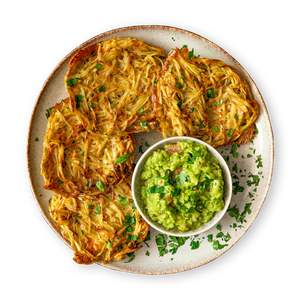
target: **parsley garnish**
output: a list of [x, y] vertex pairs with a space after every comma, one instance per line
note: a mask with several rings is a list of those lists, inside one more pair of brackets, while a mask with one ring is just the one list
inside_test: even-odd
[[212, 245], [213, 247], [213, 249], [218, 250], [220, 250], [229, 245], [227, 244], [219, 244], [221, 243], [217, 240], [214, 240]]
[[229, 128], [226, 132], [227, 137], [230, 138], [232, 137], [234, 130], [232, 127], [230, 130]]
[[46, 109], [45, 115], [47, 119], [49, 118], [52, 111], [52, 108], [47, 108], [49, 109]]
[[163, 234], [157, 234], [155, 238], [155, 239], [159, 254], [159, 256], [163, 256], [168, 253], [167, 246], [167, 236]]
[[99, 190], [102, 192], [106, 191], [105, 190], [105, 184], [101, 181], [97, 181], [96, 184], [96, 186], [98, 189]]
[[211, 88], [207, 90], [206, 94], [207, 98], [215, 98], [216, 97], [215, 92], [216, 91], [212, 88]]
[[190, 60], [191, 59], [194, 57], [194, 48], [192, 48], [192, 50], [188, 52], [188, 56]]
[[179, 82], [176, 82], [176, 88], [181, 89], [183, 88], [183, 84]]
[[76, 108], [79, 108], [82, 100], [83, 100], [83, 96], [81, 95], [76, 95], [75, 98], [76, 104]]
[[128, 199], [127, 198], [120, 195], [118, 197], [118, 201], [121, 205], [126, 206], [128, 205]]
[[135, 254], [133, 253], [128, 253], [127, 255], [129, 259], [127, 259], [129, 260], [124, 263], [129, 263], [135, 259]]
[[140, 122], [140, 126], [144, 128], [148, 127], [148, 122], [143, 120], [141, 121]]
[[256, 158], [256, 164], [257, 168], [262, 168], [263, 166], [262, 160], [262, 156], [260, 155], [259, 154]]
[[257, 175], [255, 175], [251, 174], [247, 177], [251, 179], [247, 180], [247, 185], [250, 186], [255, 185], [257, 187], [259, 185], [260, 181], [260, 177]]
[[70, 88], [71, 87], [77, 84], [79, 79], [80, 78], [72, 78], [68, 80], [67, 79], [67, 84]]
[[127, 153], [117, 158], [115, 162], [117, 164], [121, 164], [127, 161], [131, 154], [129, 153]]
[[102, 69], [103, 65], [99, 63], [98, 62], [95, 66], [96, 69], [98, 70]]
[[200, 241], [196, 240], [198, 241], [195, 240], [193, 240], [190, 242], [190, 246], [191, 250], [194, 250], [199, 248], [200, 246]]
[[97, 204], [95, 208], [95, 214], [98, 214], [96, 215], [100, 214], [101, 210], [101, 208], [99, 204]]
[[238, 146], [239, 148], [238, 144], [234, 143], [233, 142], [231, 146], [231, 150], [230, 152], [234, 158], [237, 158], [239, 155], [238, 151], [237, 153]]
[[98, 92], [105, 92], [106, 90], [105, 86], [103, 85], [98, 88]]

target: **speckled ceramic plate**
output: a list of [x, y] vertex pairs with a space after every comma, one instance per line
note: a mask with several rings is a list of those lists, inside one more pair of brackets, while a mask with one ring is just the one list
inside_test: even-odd
[[[181, 29], [165, 26], [135, 26], [117, 29], [103, 33], [91, 39], [80, 46], [81, 47], [95, 42], [114, 37], [135, 37], [163, 48], [167, 51], [175, 47], [186, 45], [195, 49], [195, 53], [206, 57], [220, 59], [237, 69], [240, 74], [247, 79], [251, 87], [254, 97], [260, 105], [261, 111], [259, 119], [257, 123], [258, 133], [253, 143], [236, 148], [229, 147], [218, 149], [228, 162], [233, 175], [233, 189], [234, 193], [230, 208], [218, 226], [199, 236], [187, 239], [178, 239], [160, 235], [151, 229], [151, 239], [145, 243], [143, 247], [135, 253], [135, 257], [127, 258], [123, 261], [111, 263], [103, 266], [116, 270], [147, 274], [163, 274], [179, 272], [201, 266], [215, 259], [231, 248], [246, 232], [257, 216], [265, 199], [271, 181], [273, 162], [273, 138], [271, 125], [266, 106], [260, 93], [253, 80], [247, 72], [236, 60], [220, 47], [200, 35]], [[40, 165], [42, 154], [42, 143], [47, 121], [45, 114], [46, 109], [67, 96], [64, 86], [63, 80], [68, 61], [77, 48], [66, 56], [58, 65], [46, 81], [38, 98], [33, 111], [28, 138], [28, 168], [32, 189], [35, 197], [47, 222], [54, 229], [50, 219], [47, 207], [51, 193], [43, 188], [43, 180], [40, 174]], [[150, 145], [161, 138], [158, 134], [149, 133], [136, 135], [139, 146], [137, 148], [141, 153]], [[72, 253], [65, 259], [71, 259]]]

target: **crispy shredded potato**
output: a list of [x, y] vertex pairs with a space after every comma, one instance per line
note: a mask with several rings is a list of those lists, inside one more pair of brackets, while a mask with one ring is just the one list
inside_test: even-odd
[[[79, 112], [71, 110], [70, 102], [65, 100], [51, 108], [51, 113], [48, 120], [48, 124], [43, 146], [44, 150], [41, 168], [45, 183], [45, 188], [50, 189], [61, 195], [68, 196], [76, 196], [82, 193], [91, 193], [99, 191], [97, 184], [109, 185], [117, 183], [131, 172], [134, 148], [132, 137], [128, 135], [118, 135], [110, 136], [95, 132], [90, 132], [85, 129], [87, 121]], [[118, 163], [119, 158], [125, 162]]]
[[93, 129], [100, 130], [106, 132], [108, 126], [106, 122], [109, 115], [109, 125], [114, 126], [115, 130], [125, 132], [133, 133], [149, 131], [155, 127], [155, 115], [153, 109], [153, 104], [151, 100], [152, 90], [158, 78], [163, 63], [162, 59], [165, 55], [163, 49], [149, 45], [142, 41], [131, 38], [118, 38], [104, 41], [87, 47], [77, 52], [70, 61], [68, 71], [65, 78], [66, 87], [72, 102], [74, 110], [77, 109], [82, 113], [90, 120]]
[[254, 125], [259, 113], [259, 107], [256, 101], [252, 99], [251, 93], [247, 82], [240, 77], [231, 67], [219, 60], [197, 57], [191, 57], [193, 54], [186, 48], [173, 50], [168, 56], [164, 65], [162, 73], [157, 85], [157, 89], [153, 96], [153, 101], [160, 120], [160, 126], [163, 136], [189, 135], [198, 137], [215, 147], [229, 144], [233, 142], [242, 143], [247, 143], [254, 137]]
[[86, 264], [96, 262], [108, 262], [112, 260], [120, 260], [127, 254], [135, 251], [145, 239], [148, 233], [148, 226], [142, 219], [133, 205], [131, 197], [130, 186], [127, 182], [122, 182], [115, 186], [111, 192], [90, 196], [83, 194], [76, 198], [54, 195], [51, 200], [49, 206], [50, 215], [53, 220], [55, 225], [63, 237], [68, 241], [75, 252], [74, 259], [77, 263], [81, 263]]

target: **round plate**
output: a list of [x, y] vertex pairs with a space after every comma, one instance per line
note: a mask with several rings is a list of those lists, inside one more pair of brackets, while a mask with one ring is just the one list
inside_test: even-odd
[[[103, 266], [116, 270], [147, 274], [163, 274], [180, 272], [201, 266], [217, 258], [233, 246], [246, 232], [255, 219], [265, 199], [271, 180], [273, 164], [273, 134], [266, 106], [260, 93], [254, 82], [248, 73], [236, 60], [220, 47], [200, 35], [181, 29], [167, 26], [153, 25], [146, 26], [134, 26], [116, 29], [101, 34], [85, 42], [66, 56], [58, 65], [46, 81], [34, 107], [29, 130], [28, 141], [28, 169], [32, 190], [46, 221], [55, 230], [50, 218], [48, 210], [48, 202], [52, 192], [43, 189], [43, 180], [40, 174], [40, 166], [42, 154], [42, 144], [47, 122], [45, 115], [46, 109], [67, 96], [64, 85], [64, 75], [67, 69], [68, 62], [73, 53], [81, 47], [106, 39], [117, 37], [135, 37], [163, 48], [168, 51], [175, 47], [181, 47], [186, 44], [190, 49], [194, 48], [195, 54], [206, 57], [220, 59], [232, 66], [249, 82], [253, 95], [260, 105], [261, 111], [257, 122], [258, 134], [252, 143], [238, 147], [226, 147], [218, 150], [228, 162], [233, 174], [233, 189], [234, 193], [230, 208], [218, 226], [196, 237], [185, 240], [158, 235], [155, 231], [151, 229], [151, 239], [145, 243], [143, 247], [135, 252], [135, 258], [126, 259], [122, 261], [109, 263]], [[147, 147], [162, 138], [156, 133], [136, 134], [138, 152], [143, 152]], [[71, 259], [71, 255], [65, 259]]]

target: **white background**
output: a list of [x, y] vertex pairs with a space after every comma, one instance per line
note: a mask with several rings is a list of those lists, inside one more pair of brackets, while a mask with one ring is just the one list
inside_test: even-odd
[[[0, 85], [0, 121], [1, 129], [0, 166], [1, 170], [0, 243], [0, 299], [101, 299], [204, 299], [278, 299], [299, 299], [300, 207], [299, 187], [300, 183], [299, 169], [300, 73], [300, 46], [299, 37], [300, 19], [297, 1], [192, 1], [142, 1], [123, 0], [97, 1], [1, 1], [0, 8]], [[80, 43], [97, 34], [118, 27], [138, 24], [166, 24], [184, 28], [205, 36], [223, 47], [243, 64], [252, 76], [263, 94], [270, 112], [275, 136], [275, 167], [271, 189], [262, 210], [254, 224], [244, 238], [226, 254], [210, 264], [195, 270], [180, 274], [154, 277], [129, 274], [108, 270], [98, 266], [79, 266], [71, 260], [71, 252], [57, 237], [44, 221], [30, 191], [26, 170], [25, 146], [30, 116], [37, 96], [45, 79], [61, 58]]]

